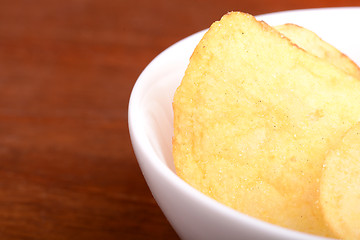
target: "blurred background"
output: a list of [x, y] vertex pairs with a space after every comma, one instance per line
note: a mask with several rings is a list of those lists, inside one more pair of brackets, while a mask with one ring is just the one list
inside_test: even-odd
[[256, 15], [278, 11], [309, 8], [351, 6], [360, 6], [359, 0], [224, 0], [220, 1], [208, 0], [75, 0], [69, 1], [47, 0], [0, 0], [0, 239], [179, 239], [161, 212], [147, 187], [133, 153], [128, 132], [127, 111], [131, 90], [139, 74], [154, 57], [166, 48], [189, 35], [204, 29], [229, 11], [242, 11]]

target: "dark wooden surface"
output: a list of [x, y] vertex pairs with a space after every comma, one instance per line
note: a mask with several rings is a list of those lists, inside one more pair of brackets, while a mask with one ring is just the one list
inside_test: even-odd
[[0, 0], [0, 239], [179, 239], [156, 204], [144, 180], [133, 153], [128, 132], [127, 117], [128, 100], [135, 81], [145, 66], [160, 52], [180, 39], [205, 28], [228, 11], [239, 10], [255, 15], [276, 11], [315, 7], [360, 6], [359, 0], [271, 0], [216, 1], [212, 0], [152, 0], [74, 0], [70, 1], [48, 0]]

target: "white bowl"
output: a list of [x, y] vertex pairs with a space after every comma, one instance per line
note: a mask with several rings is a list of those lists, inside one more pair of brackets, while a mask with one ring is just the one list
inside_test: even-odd
[[[172, 107], [173, 93], [180, 83], [188, 62], [189, 58], [205, 31], [204, 30], [180, 41], [167, 49], [155, 58], [146, 68], [139, 77], [133, 89], [130, 99], [128, 117], [130, 134], [134, 150], [143, 174], [156, 201], [175, 230], [182, 239], [310, 239], [314, 240], [323, 238], [290, 230], [255, 219], [225, 206], [206, 196], [190, 186], [177, 176], [174, 170], [172, 154], [173, 116]], [[350, 8], [334, 8], [299, 10], [274, 13], [258, 16], [257, 18], [265, 21], [271, 25], [275, 25], [287, 23], [294, 23], [305, 27], [315, 32], [321, 37], [338, 48], [359, 64], [360, 60], [360, 33], [357, 29], [357, 25], [360, 21], [360, 6]]]

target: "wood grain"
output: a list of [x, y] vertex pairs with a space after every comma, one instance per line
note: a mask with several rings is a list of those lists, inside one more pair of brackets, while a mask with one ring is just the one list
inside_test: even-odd
[[270, 12], [303, 8], [346, 6], [360, 6], [359, 1], [311, 0], [298, 1], [292, 0], [248, 0], [244, 1], [160, 0], [149, 1], [83, 0], [64, 1], [50, 0], [0, 0], [0, 239], [179, 239], [161, 212], [148, 189], [134, 156], [128, 132], [127, 109], [131, 90], [138, 76], [147, 64], [164, 49], [182, 38], [208, 27], [228, 11], [239, 10], [256, 15]]

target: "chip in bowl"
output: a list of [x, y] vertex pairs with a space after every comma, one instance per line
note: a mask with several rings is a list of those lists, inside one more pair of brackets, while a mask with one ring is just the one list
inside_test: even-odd
[[222, 17], [220, 21], [213, 23], [193, 52], [187, 69], [173, 100], [174, 120], [173, 154], [176, 171], [181, 178], [198, 190], [220, 202], [241, 212], [259, 219], [291, 229], [322, 236], [336, 237], [323, 215], [320, 202], [320, 181], [326, 153], [332, 149], [347, 130], [357, 123], [360, 116], [360, 82], [357, 77], [323, 57], [319, 57], [297, 45], [274, 28], [248, 14], [237, 12], [231, 12]]

